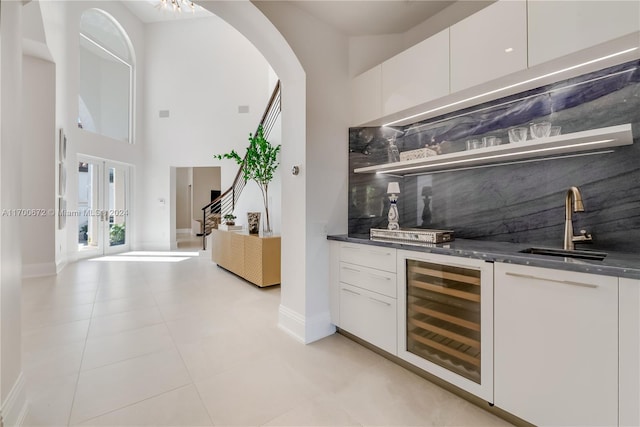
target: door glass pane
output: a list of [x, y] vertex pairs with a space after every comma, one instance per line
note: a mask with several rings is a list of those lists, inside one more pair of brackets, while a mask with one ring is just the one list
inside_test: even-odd
[[126, 219], [127, 215], [126, 196], [126, 171], [124, 168], [108, 167], [108, 213], [109, 235], [109, 246], [115, 246], [124, 245], [126, 240]]
[[481, 280], [480, 271], [472, 269], [444, 265], [414, 260], [406, 260], [407, 280], [407, 351], [415, 354], [479, 384], [481, 375], [481, 359], [480, 290]]
[[78, 242], [79, 250], [98, 249], [100, 242], [100, 219], [98, 214], [99, 204], [99, 165], [91, 162], [79, 162], [78, 167]]
[[119, 140], [130, 141], [131, 133], [130, 112], [133, 78], [133, 54], [128, 37], [117, 22], [109, 15], [97, 9], [89, 9], [82, 14], [80, 25], [79, 54], [79, 72], [78, 127], [88, 131], [98, 133]]

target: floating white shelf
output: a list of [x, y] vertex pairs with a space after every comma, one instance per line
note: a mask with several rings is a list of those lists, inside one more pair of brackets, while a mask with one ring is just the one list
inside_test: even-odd
[[522, 160], [592, 151], [633, 144], [633, 140], [631, 124], [614, 126], [532, 140], [520, 143], [510, 143], [497, 146], [451, 153], [424, 158], [365, 167], [355, 169], [354, 173], [385, 173], [397, 175], [422, 174], [437, 171], [460, 169]]

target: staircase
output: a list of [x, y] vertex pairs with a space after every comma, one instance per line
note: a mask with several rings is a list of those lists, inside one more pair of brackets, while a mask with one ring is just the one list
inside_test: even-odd
[[[217, 228], [222, 221], [224, 215], [232, 213], [246, 183], [242, 173], [244, 164], [241, 164], [230, 188], [225, 191], [218, 197], [202, 208], [203, 215], [202, 218], [203, 229], [202, 238], [202, 244], [203, 250], [206, 250], [206, 238], [211, 232], [212, 228]], [[262, 125], [265, 138], [268, 138], [271, 131], [276, 122], [281, 110], [281, 87], [280, 82], [278, 80], [259, 124]]]

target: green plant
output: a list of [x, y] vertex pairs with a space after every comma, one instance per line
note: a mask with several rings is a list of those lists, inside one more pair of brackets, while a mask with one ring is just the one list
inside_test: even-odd
[[110, 246], [124, 244], [125, 240], [125, 224], [111, 224], [110, 229]]
[[250, 133], [249, 140], [250, 143], [248, 147], [244, 159], [234, 150], [228, 153], [213, 156], [217, 159], [230, 159], [235, 160], [237, 164], [243, 165], [243, 178], [245, 182], [251, 180], [255, 181], [261, 190], [263, 201], [265, 208], [266, 228], [269, 233], [271, 229], [268, 206], [268, 188], [269, 184], [273, 179], [275, 171], [279, 164], [277, 158], [281, 145], [273, 146], [264, 136], [262, 124], [257, 129], [255, 136]]
[[236, 216], [232, 214], [227, 214], [223, 217], [224, 219], [226, 224], [229, 225], [235, 225], [235, 222]]

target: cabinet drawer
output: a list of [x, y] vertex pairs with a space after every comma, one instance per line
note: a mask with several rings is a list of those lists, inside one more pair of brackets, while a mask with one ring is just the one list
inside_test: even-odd
[[396, 273], [396, 250], [392, 248], [386, 248], [366, 245], [348, 244], [341, 245], [340, 260], [344, 262], [372, 268], [386, 271]]
[[396, 274], [394, 273], [369, 268], [358, 265], [340, 262], [339, 278], [340, 282], [348, 284], [394, 298], [396, 298]]
[[340, 288], [340, 327], [345, 330], [370, 343], [392, 354], [397, 355], [397, 322], [396, 318], [397, 308], [396, 300], [356, 287], [341, 283]]

